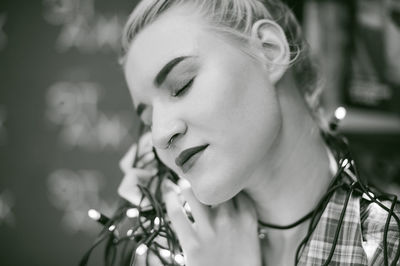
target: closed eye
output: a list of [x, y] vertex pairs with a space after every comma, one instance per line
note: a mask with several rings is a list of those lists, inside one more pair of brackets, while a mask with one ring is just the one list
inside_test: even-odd
[[178, 91], [174, 91], [172, 94], [172, 97], [176, 97], [181, 96], [191, 87], [193, 83], [195, 78], [193, 78], [180, 89]]

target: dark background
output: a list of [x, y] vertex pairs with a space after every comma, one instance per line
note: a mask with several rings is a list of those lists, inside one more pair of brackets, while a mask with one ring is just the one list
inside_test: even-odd
[[[135, 120], [128, 91], [118, 62], [119, 48], [118, 44], [121, 28], [135, 1], [30, 1], [0, 0], [0, 30], [1, 34], [0, 53], [0, 265], [76, 265], [83, 253], [88, 249], [100, 227], [87, 217], [87, 209], [96, 208], [110, 215], [117, 197], [116, 191], [122, 175], [118, 167], [118, 161], [135, 137]], [[102, 257], [95, 254], [91, 265], [99, 265]]]
[[[0, 265], [77, 265], [80, 258], [91, 244], [100, 227], [87, 217], [87, 209], [96, 208], [109, 215], [113, 212], [118, 197], [116, 191], [122, 175], [118, 167], [119, 159], [135, 139], [138, 124], [118, 61], [119, 49], [119, 36], [123, 23], [137, 1], [130, 0], [107, 1], [103, 0], [48, 0], [40, 1], [0, 0]], [[352, 147], [363, 170], [374, 183], [398, 193], [400, 176], [398, 113], [394, 112], [379, 113], [377, 120], [386, 122], [387, 128], [371, 123], [369, 119], [364, 124], [365, 108], [349, 118], [352, 122], [342, 129], [352, 142]], [[303, 11], [305, 1], [290, 1], [300, 18], [308, 16]], [[102, 265], [102, 249], [92, 257], [91, 265]], [[333, 88], [337, 94], [344, 88]]]

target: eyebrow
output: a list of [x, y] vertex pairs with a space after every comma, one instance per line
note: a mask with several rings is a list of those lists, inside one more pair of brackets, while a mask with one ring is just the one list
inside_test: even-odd
[[190, 56], [182, 56], [173, 59], [166, 64], [160, 71], [156, 76], [154, 80], [154, 84], [156, 87], [160, 87], [161, 85], [165, 80], [168, 75], [175, 66], [184, 60], [188, 58], [190, 58]]
[[[168, 62], [159, 72], [156, 76], [153, 82], [156, 87], [160, 87], [174, 67], [184, 60], [193, 57], [191, 56], [181, 56], [173, 59]], [[137, 108], [136, 111], [137, 115], [140, 117], [146, 107], [146, 105], [142, 103], [140, 103]]]

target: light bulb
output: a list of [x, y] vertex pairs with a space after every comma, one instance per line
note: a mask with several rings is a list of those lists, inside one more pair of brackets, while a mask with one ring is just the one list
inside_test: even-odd
[[126, 216], [129, 218], [134, 218], [138, 217], [139, 213], [139, 211], [135, 208], [131, 208], [126, 211]]
[[133, 229], [130, 229], [127, 231], [127, 235], [128, 237], [132, 236], [133, 232]]
[[342, 165], [344, 168], [348, 163], [348, 159], [347, 158], [343, 160]]
[[136, 254], [140, 256], [146, 253], [148, 249], [147, 245], [146, 245], [142, 243], [142, 244], [139, 245], [136, 249]]
[[160, 255], [165, 258], [169, 258], [171, 256], [171, 252], [169, 250], [165, 249], [160, 249]]
[[335, 117], [339, 120], [345, 119], [343, 118], [345, 117], [347, 112], [345, 108], [343, 107], [338, 107], [335, 111]]
[[88, 212], [88, 216], [92, 219], [96, 221], [98, 221], [101, 217], [100, 211], [99, 213], [97, 210], [93, 209], [89, 209]]
[[185, 264], [184, 257], [184, 256], [180, 254], [176, 254], [174, 257], [175, 262], [179, 264], [179, 265], [183, 265]]

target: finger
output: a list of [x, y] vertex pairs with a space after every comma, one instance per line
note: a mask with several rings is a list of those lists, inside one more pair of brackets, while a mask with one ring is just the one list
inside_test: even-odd
[[137, 158], [138, 161], [144, 160], [143, 159], [147, 154], [152, 153], [153, 153], [152, 149], [151, 151], [148, 151], [144, 153], [140, 153], [140, 151]]
[[147, 163], [148, 164], [143, 165], [142, 169], [151, 170], [157, 169], [158, 172], [158, 164], [157, 160], [154, 160]]
[[239, 193], [234, 199], [236, 202], [236, 204], [238, 212], [239, 213], [243, 216], [245, 216], [255, 220], [257, 219], [257, 215], [254, 203], [250, 197], [246, 194], [243, 192]]
[[228, 219], [233, 216], [234, 213], [236, 213], [236, 209], [232, 199], [230, 199], [214, 207], [214, 211], [216, 215], [216, 216], [225, 217]]
[[[135, 168], [131, 170], [136, 176], [138, 183], [142, 185], [147, 186], [151, 178], [157, 174], [158, 173], [158, 169], [145, 169]], [[155, 183], [157, 182], [152, 182]]]
[[[136, 169], [130, 169], [125, 175], [120, 184], [118, 189], [118, 193], [121, 197], [135, 205], [139, 205], [142, 198], [142, 194], [137, 186], [140, 179], [144, 179], [145, 178], [149, 179], [152, 175], [151, 176], [152, 173], [146, 170]], [[149, 205], [149, 203], [147, 199], [143, 202], [142, 201], [142, 206], [145, 205], [145, 206]]]
[[254, 203], [250, 197], [246, 194], [244, 192], [240, 192], [234, 199], [235, 199], [237, 208], [243, 210], [248, 210], [255, 211]]
[[146, 153], [152, 150], [153, 147], [152, 138], [151, 132], [146, 132], [140, 137], [138, 141], [139, 151], [138, 150], [139, 155], [145, 154]]
[[164, 180], [162, 187], [163, 193], [163, 197], [165, 202], [168, 215], [171, 221], [177, 235], [182, 245], [188, 247], [194, 239], [195, 233], [190, 221], [186, 215], [182, 206], [182, 202], [181, 201], [172, 182], [168, 180]]
[[182, 192], [183, 197], [187, 202], [189, 204], [190, 210], [195, 221], [197, 225], [201, 228], [207, 227], [210, 226], [210, 214], [211, 216], [210, 210], [207, 206], [203, 204], [198, 200], [194, 194], [192, 189], [190, 183], [184, 179], [179, 179], [178, 184]]
[[132, 167], [134, 160], [134, 159], [136, 152], [137, 147], [136, 143], [131, 146], [122, 158], [119, 163], [119, 166], [122, 172], [123, 171], [125, 173], [129, 171]]
[[141, 158], [147, 154], [151, 152], [153, 152], [153, 146], [148, 146], [150, 145], [144, 146], [139, 144], [138, 157], [138, 159]]
[[235, 208], [232, 200], [228, 200], [228, 201], [222, 203], [215, 207], [214, 206], [213, 226], [222, 232], [226, 232], [225, 230], [230, 230], [231, 227], [227, 226], [228, 225], [234, 222], [236, 222], [237, 211]]
[[153, 151], [149, 152], [142, 156], [140, 160], [139, 158], [136, 166], [140, 168], [144, 167], [145, 165], [150, 163], [151, 162], [155, 159], [155, 155]]

